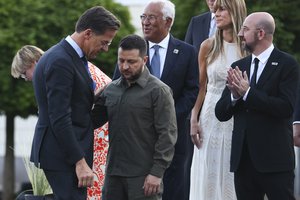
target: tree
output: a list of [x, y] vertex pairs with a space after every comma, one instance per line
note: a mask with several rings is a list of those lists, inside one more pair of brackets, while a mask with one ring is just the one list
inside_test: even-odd
[[[288, 52], [297, 58], [298, 62], [300, 62], [300, 46], [298, 45], [300, 41], [300, 27], [298, 24], [300, 20], [300, 14], [296, 8], [300, 7], [300, 0], [292, 0], [287, 2], [280, 0], [245, 0], [247, 6], [248, 14], [257, 11], [266, 11], [273, 15], [276, 23], [276, 31], [274, 37], [274, 44], [279, 48], [284, 51]], [[185, 0], [183, 4], [181, 0], [171, 0], [176, 6], [176, 16], [174, 25], [172, 29], [172, 34], [180, 39], [184, 40], [185, 34], [190, 20], [192, 16], [198, 15], [208, 10], [205, 0]]]
[[45, 0], [21, 0], [17, 1], [3, 0], [0, 3], [0, 16], [1, 20], [0, 27], [0, 53], [1, 57], [0, 68], [0, 92], [1, 96], [0, 101], [0, 114], [6, 115], [6, 150], [4, 171], [3, 176], [4, 180], [3, 189], [3, 200], [14, 200], [14, 154], [10, 147], [14, 148], [14, 120], [15, 116], [27, 117], [27, 116], [38, 113], [37, 112], [32, 85], [21, 80], [13, 79], [10, 74], [11, 63], [14, 55], [19, 48], [24, 45], [29, 44], [35, 45], [46, 50], [56, 43], [64, 37], [74, 32], [74, 28], [77, 18], [88, 8], [97, 5], [102, 5], [116, 15], [122, 23], [122, 26], [110, 47], [110, 51], [98, 57], [94, 62], [98, 66], [107, 74], [111, 75], [115, 65], [117, 52], [117, 44], [121, 37], [134, 32], [134, 28], [130, 23], [130, 15], [127, 8], [110, 0], [53, 0], [49, 1]]

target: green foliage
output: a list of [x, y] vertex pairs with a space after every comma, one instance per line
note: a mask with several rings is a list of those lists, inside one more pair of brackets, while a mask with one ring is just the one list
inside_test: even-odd
[[[283, 0], [245, 0], [247, 7], [248, 13], [259, 11], [264, 11], [268, 12], [274, 16], [276, 23], [276, 32], [274, 36], [274, 44], [280, 49], [284, 51], [288, 52], [297, 58], [298, 62], [300, 62], [300, 46], [298, 45], [300, 42], [300, 28], [299, 24], [300, 20], [300, 14], [297, 8], [300, 7], [300, 0], [281, 1]], [[174, 25], [171, 32], [175, 36], [183, 40], [191, 17], [198, 15], [208, 10], [205, 0], [185, 0], [184, 3], [180, 0], [171, 0], [176, 6], [176, 17]]]
[[175, 21], [171, 31], [174, 36], [182, 40], [184, 40], [186, 32], [187, 29], [191, 18], [194, 16], [201, 14], [209, 10], [208, 9], [208, 8], [205, 0], [185, 0], [184, 2], [181, 0], [172, 0], [172, 1], [175, 5], [176, 14], [175, 15]]
[[26, 157], [23, 157], [24, 165], [29, 179], [32, 187], [33, 194], [36, 195], [42, 196], [44, 195], [53, 193], [51, 188], [47, 180], [43, 170], [41, 168], [37, 168], [34, 164], [35, 163], [30, 162], [30, 161], [28, 156], [24, 156]]
[[130, 23], [130, 15], [127, 8], [110, 0], [50, 0], [20, 0], [16, 1], [6, 0], [0, 0], [0, 16], [1, 20], [0, 27], [0, 53], [1, 57], [0, 68], [0, 92], [1, 96], [0, 101], [0, 113], [13, 113], [25, 117], [31, 114], [37, 113], [32, 86], [32, 84], [21, 80], [13, 79], [10, 74], [11, 63], [16, 51], [26, 44], [36, 45], [44, 50], [46, 50], [68, 35], [71, 35], [74, 31], [75, 24], [79, 16], [87, 9], [93, 6], [102, 5], [116, 15], [120, 20], [122, 24], [121, 28], [110, 47], [110, 51], [99, 56], [93, 63], [110, 76], [115, 66], [117, 53], [117, 45], [121, 37], [134, 32], [134, 28]]

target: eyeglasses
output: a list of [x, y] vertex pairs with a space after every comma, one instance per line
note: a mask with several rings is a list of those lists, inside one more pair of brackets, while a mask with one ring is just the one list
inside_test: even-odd
[[158, 16], [152, 15], [148, 15], [142, 14], [144, 15], [140, 15], [141, 22], [142, 21], [146, 21], [147, 20], [152, 23], [153, 22], [155, 22], [157, 20]]
[[247, 26], [243, 26], [240, 28], [240, 32], [244, 33], [245, 32], [249, 31], [254, 30], [254, 31], [261, 30], [261, 28], [252, 28], [254, 29], [250, 28], [246, 27]]
[[28, 80], [27, 76], [26, 75], [26, 71], [25, 71], [20, 74], [20, 78], [25, 79], [23, 80]]
[[101, 41], [100, 43], [102, 47], [109, 47], [110, 46], [112, 42], [106, 41]]

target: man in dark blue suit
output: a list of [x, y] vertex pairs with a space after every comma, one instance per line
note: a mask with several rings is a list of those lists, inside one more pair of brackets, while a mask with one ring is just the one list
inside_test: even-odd
[[214, 34], [216, 29], [216, 25], [213, 10], [214, 12], [213, 7], [215, 0], [206, 0], [207, 6], [208, 6], [210, 11], [204, 13], [200, 15], [192, 17], [189, 24], [185, 37], [185, 42], [186, 42], [196, 47], [197, 51], [198, 52], [199, 52], [200, 46], [203, 41]]
[[[263, 12], [251, 13], [245, 20], [238, 35], [243, 39], [245, 46], [253, 54], [233, 63], [232, 68], [228, 71], [227, 86], [224, 90], [222, 95], [215, 108], [217, 118], [221, 121], [226, 121], [234, 116], [234, 125], [232, 137], [232, 143], [230, 165], [230, 169], [234, 174], [234, 179], [237, 199], [242, 200], [263, 200], [265, 195], [271, 200], [294, 200], [293, 192], [294, 188], [294, 176], [295, 159], [293, 142], [292, 119], [297, 93], [297, 89], [299, 81], [299, 65], [294, 58], [290, 55], [277, 49], [272, 43], [275, 30], [275, 22], [273, 18], [269, 13]], [[250, 82], [248, 77], [251, 77]]]
[[[184, 200], [184, 191], [189, 191], [185, 187], [187, 186], [184, 165], [187, 155], [186, 149], [187, 141], [190, 137], [188, 133], [189, 124], [187, 119], [196, 100], [198, 89], [198, 71], [196, 49], [190, 45], [173, 37], [169, 32], [172, 26], [175, 15], [175, 5], [169, 1], [161, 0], [159, 1], [149, 2], [145, 8], [141, 18], [142, 25], [144, 36], [148, 43], [148, 53], [150, 62], [148, 61], [147, 65], [151, 73], [158, 77], [172, 89], [174, 98], [178, 129], [178, 138], [175, 147], [175, 152], [173, 160], [170, 167], [165, 172], [163, 180], [164, 185], [163, 200]], [[114, 78], [118, 78], [119, 74], [117, 67]], [[158, 46], [157, 53], [154, 48]], [[157, 65], [153, 64], [155, 63], [160, 63]]]
[[93, 82], [89, 74], [86, 59], [92, 59], [96, 58], [97, 54], [102, 51], [108, 51], [108, 47], [120, 27], [120, 23], [114, 15], [102, 7], [98, 6], [86, 10], [76, 23], [75, 32], [51, 48], [42, 56], [37, 65], [34, 73], [33, 82], [34, 90], [39, 110], [39, 115], [34, 136], [31, 155], [31, 159], [35, 164], [43, 169], [48, 180], [52, 188], [55, 198], [61, 200], [71, 200], [69, 199], [84, 200], [87, 198], [86, 187], [91, 186], [93, 182], [93, 173], [92, 169], [93, 153], [93, 125], [91, 117], [91, 110], [93, 105], [94, 93]]

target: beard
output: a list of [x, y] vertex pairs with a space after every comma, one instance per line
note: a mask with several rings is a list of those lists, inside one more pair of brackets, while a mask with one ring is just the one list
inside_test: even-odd
[[243, 44], [244, 51], [245, 50], [248, 52], [252, 53], [254, 52], [254, 48], [257, 46], [258, 40], [258, 38], [255, 34], [252, 42], [246, 42], [244, 39]]
[[122, 77], [129, 82], [131, 82], [131, 83], [136, 81], [141, 75], [143, 71], [143, 67], [142, 67], [139, 69], [134, 73], [129, 76], [125, 77], [122, 73]]
[[245, 43], [244, 46], [244, 50], [245, 50], [250, 53], [254, 52], [253, 51], [253, 49], [251, 45]]

